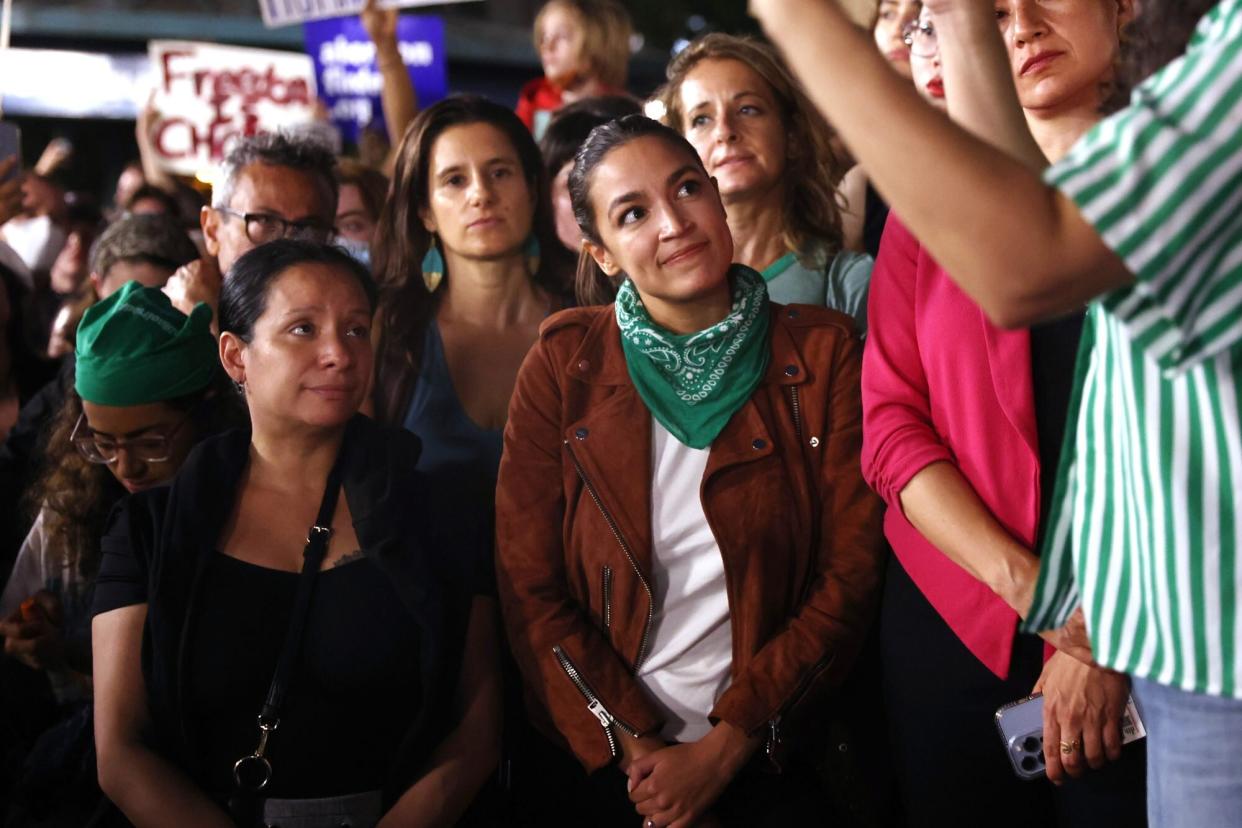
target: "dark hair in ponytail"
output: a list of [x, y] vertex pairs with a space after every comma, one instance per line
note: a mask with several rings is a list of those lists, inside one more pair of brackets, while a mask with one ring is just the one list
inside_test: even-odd
[[[590, 196], [594, 171], [609, 153], [637, 138], [648, 137], [660, 138], [687, 155], [699, 168], [703, 166], [696, 150], [680, 133], [658, 122], [641, 115], [630, 115], [603, 124], [594, 128], [575, 156], [575, 163], [569, 176], [568, 187], [575, 219], [585, 239], [593, 244], [603, 246]], [[594, 305], [611, 303], [615, 298], [618, 282], [605, 274], [584, 247], [580, 255], [575, 280], [575, 294], [579, 305]]]

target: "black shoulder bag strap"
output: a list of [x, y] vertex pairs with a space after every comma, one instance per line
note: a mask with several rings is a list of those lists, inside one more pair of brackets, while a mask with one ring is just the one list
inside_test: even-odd
[[258, 717], [259, 737], [255, 752], [238, 760], [232, 768], [236, 789], [229, 806], [235, 818], [241, 813], [251, 814], [255, 798], [268, 784], [272, 776], [272, 767], [266, 755], [269, 739], [278, 726], [294, 663], [298, 655], [315, 579], [324, 559], [332, 532], [331, 523], [339, 497], [341, 485], [340, 461], [339, 457], [329, 474], [315, 524], [309, 529], [292, 615], [268, 695]]

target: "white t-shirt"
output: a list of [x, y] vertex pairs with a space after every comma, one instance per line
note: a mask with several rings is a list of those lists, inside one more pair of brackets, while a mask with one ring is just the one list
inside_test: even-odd
[[665, 738], [682, 742], [699, 740], [712, 728], [707, 716], [729, 683], [732, 654], [730, 615], [722, 555], [702, 508], [700, 489], [708, 459], [709, 449], [693, 449], [681, 443], [653, 418], [652, 531], [654, 612], [648, 654], [636, 676], [664, 713], [666, 721], [662, 734]]

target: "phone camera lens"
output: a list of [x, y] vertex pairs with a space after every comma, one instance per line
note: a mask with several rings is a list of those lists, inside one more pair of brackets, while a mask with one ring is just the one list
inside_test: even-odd
[[1040, 750], [1041, 746], [1038, 739], [1033, 736], [1027, 736], [1022, 743], [1022, 749], [1029, 753], [1034, 753]]
[[1035, 771], [1038, 766], [1035, 760], [1032, 756], [1027, 756], [1022, 759], [1020, 763], [1023, 770], [1029, 772]]

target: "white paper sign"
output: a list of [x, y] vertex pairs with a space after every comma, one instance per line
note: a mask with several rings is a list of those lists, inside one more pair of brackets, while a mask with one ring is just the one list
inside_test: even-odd
[[[336, 17], [359, 15], [365, 5], [365, 0], [258, 0], [263, 21], [266, 27], [273, 28], [314, 20]], [[466, 2], [474, 2], [478, 0], [379, 0], [379, 8], [405, 8]]]
[[154, 148], [162, 165], [176, 173], [191, 175], [206, 170], [222, 159], [230, 138], [307, 123], [314, 118], [315, 85], [313, 61], [307, 55], [289, 52], [223, 46], [207, 43], [175, 41], [150, 41], [149, 51], [156, 84], [154, 105], [160, 116], [152, 127]]
[[0, 88], [3, 92], [5, 112], [9, 115], [36, 117], [133, 119], [137, 113], [136, 103], [145, 102], [153, 84], [148, 56], [140, 54], [112, 54], [57, 50], [11, 48], [0, 51]]

